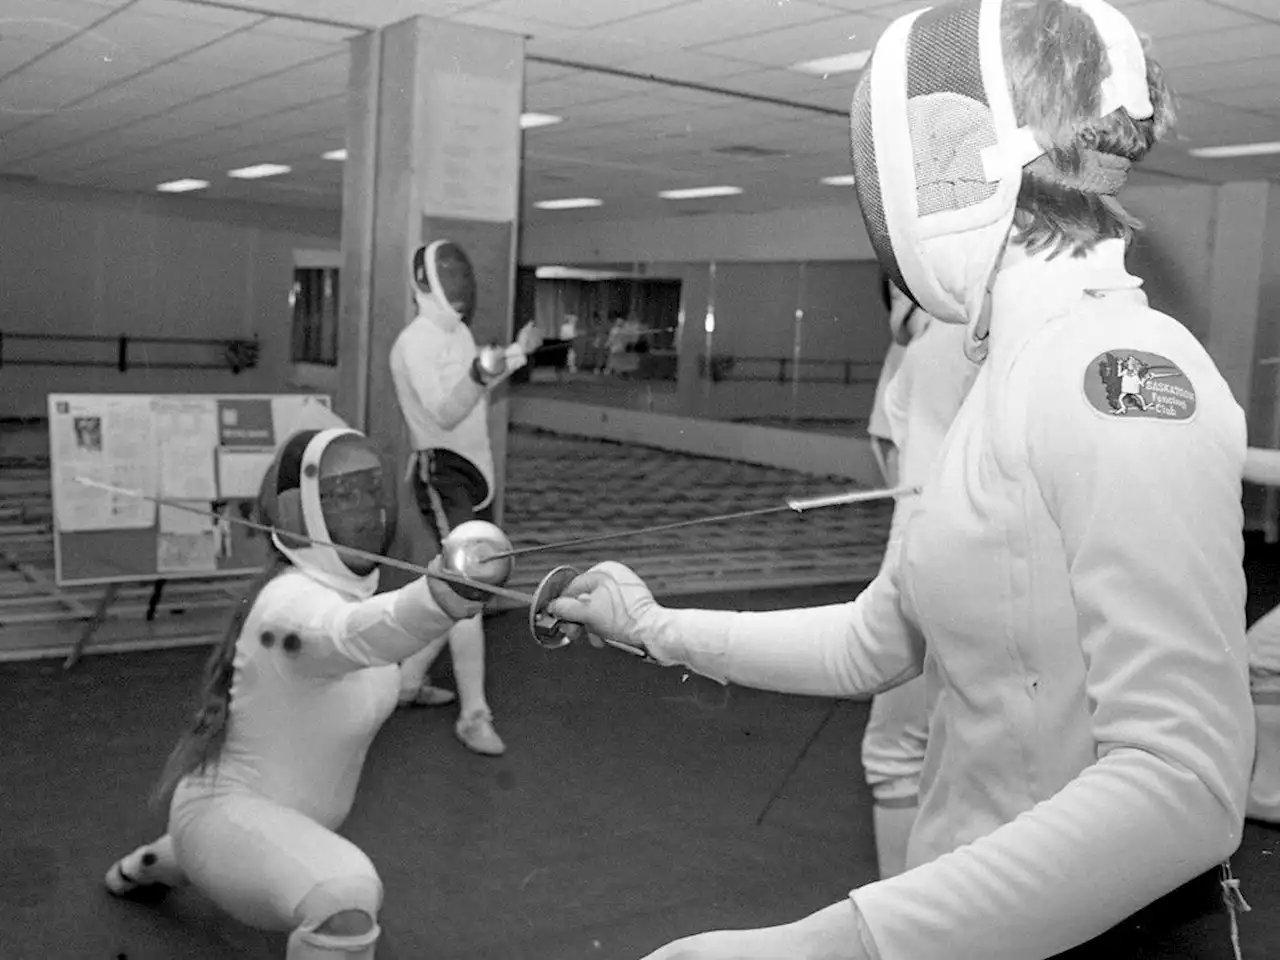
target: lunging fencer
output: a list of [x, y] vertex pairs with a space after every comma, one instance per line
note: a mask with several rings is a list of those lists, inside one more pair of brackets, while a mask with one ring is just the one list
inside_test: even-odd
[[839, 697], [882, 692], [923, 673], [929, 714], [927, 751], [905, 873], [859, 887], [812, 915], [781, 926], [693, 934], [652, 953], [650, 960], [788, 957], [794, 960], [1028, 960], [1127, 957], [1225, 960], [1233, 956], [1238, 889], [1226, 863], [1241, 841], [1255, 732], [1245, 642], [1241, 474], [1246, 445], [1244, 415], [1211, 358], [1183, 324], [1150, 308], [1138, 280], [1125, 270], [1125, 247], [1137, 225], [1115, 198], [1127, 173], [1171, 127], [1170, 93], [1127, 17], [1100, 0], [951, 0], [897, 19], [881, 36], [853, 97], [851, 150], [862, 215], [880, 263], [935, 320], [966, 325], [965, 350], [982, 364], [901, 537], [897, 558], [851, 603], [771, 613], [665, 608], [623, 564], [602, 563], [578, 577], [549, 611], [594, 633], [720, 681], [792, 693]]
[[[958, 324], [937, 323], [892, 285], [891, 333], [895, 344], [902, 344], [902, 357], [879, 399], [885, 435], [886, 487], [921, 487], [927, 482], [946, 434], [980, 368], [964, 354], [965, 328]], [[879, 876], [883, 880], [905, 870], [907, 842], [918, 811], [920, 779], [926, 755], [927, 733], [926, 691], [923, 676], [877, 694], [872, 703], [861, 746], [863, 769], [873, 797], [873, 819]], [[892, 571], [902, 531], [919, 498], [905, 496], [895, 503], [882, 569]]]
[[377, 919], [384, 892], [375, 867], [363, 852], [336, 832], [349, 812], [369, 745], [396, 705], [400, 684], [398, 663], [476, 612], [482, 604], [460, 597], [444, 582], [423, 576], [396, 591], [376, 594], [379, 572], [374, 564], [309, 539], [381, 554], [390, 541], [396, 514], [394, 477], [386, 477], [373, 444], [355, 430], [338, 428], [296, 433], [282, 447], [264, 478], [258, 502], [259, 522], [274, 527], [269, 561], [238, 607], [205, 668], [198, 713], [169, 758], [156, 795], [169, 806], [168, 833], [113, 863], [105, 878], [110, 892], [120, 895], [190, 882], [236, 919], [258, 928], [289, 932], [287, 960], [372, 960], [380, 930]]
[[[489, 392], [527, 362], [528, 356], [541, 346], [543, 336], [530, 324], [522, 328], [511, 346], [478, 348], [470, 328], [476, 310], [477, 287], [472, 264], [462, 247], [446, 239], [418, 247], [411, 256], [411, 277], [416, 316], [395, 339], [390, 355], [390, 367], [399, 404], [415, 451], [407, 470], [417, 506], [438, 545], [456, 526], [483, 515], [494, 496], [494, 463], [488, 426]], [[460, 705], [455, 732], [460, 741], [475, 753], [497, 756], [505, 752], [505, 745], [495, 730], [485, 690], [485, 648], [482, 616], [478, 613], [452, 628], [448, 640]], [[401, 705], [436, 705], [452, 701], [452, 695], [428, 683], [427, 671], [442, 650], [443, 640], [425, 648], [402, 664]]]

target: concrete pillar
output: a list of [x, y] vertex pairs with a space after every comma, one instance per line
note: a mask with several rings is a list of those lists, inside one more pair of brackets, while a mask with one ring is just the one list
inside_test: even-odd
[[[391, 381], [388, 357], [393, 341], [413, 315], [408, 257], [418, 244], [449, 238], [464, 247], [476, 268], [479, 300], [473, 330], [478, 342], [509, 343], [513, 336], [513, 298], [519, 192], [524, 56], [521, 36], [417, 16], [352, 40], [343, 200], [342, 245], [344, 256], [337, 412], [374, 439], [400, 476], [412, 451]], [[508, 405], [502, 389], [491, 397], [490, 426], [496, 469], [495, 519], [501, 522]], [[392, 553], [423, 561], [435, 547], [423, 548], [424, 530], [406, 486], [401, 485], [400, 541]]]
[[680, 416], [699, 417], [709, 405], [708, 398], [712, 385], [709, 374], [710, 355], [714, 341], [714, 331], [706, 330], [709, 315], [714, 323], [715, 263], [687, 265], [681, 272], [682, 280], [679, 328], [677, 334], [677, 411]]
[[1263, 258], [1266, 252], [1269, 183], [1263, 181], [1226, 183], [1219, 187], [1214, 218], [1210, 271], [1210, 300], [1212, 312], [1208, 324], [1206, 347], [1232, 389], [1238, 404], [1249, 410], [1254, 370]]

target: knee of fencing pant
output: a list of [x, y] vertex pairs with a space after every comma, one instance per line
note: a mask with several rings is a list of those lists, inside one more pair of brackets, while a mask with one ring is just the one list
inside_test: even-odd
[[313, 931], [324, 924], [332, 916], [349, 911], [358, 911], [368, 914], [374, 922], [374, 929], [383, 898], [383, 890], [380, 880], [370, 865], [368, 872], [358, 871], [325, 880], [318, 883], [304, 896], [294, 911], [294, 921], [300, 929]]
[[323, 934], [304, 926], [294, 930], [288, 940], [286, 960], [374, 960], [376, 942], [380, 935], [380, 929], [375, 921], [370, 930], [362, 934], [350, 936]]

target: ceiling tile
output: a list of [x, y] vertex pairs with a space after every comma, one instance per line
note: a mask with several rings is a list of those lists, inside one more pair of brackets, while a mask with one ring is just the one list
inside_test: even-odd
[[46, 46], [68, 41], [95, 22], [112, 14], [110, 9], [97, 7], [73, 0], [41, 0], [37, 8], [30, 0], [0, 0], [0, 55], [5, 66], [0, 72], [6, 72], [17, 62], [9, 59], [7, 42], [28, 41]]
[[[101, 49], [102, 42], [109, 43], [124, 51], [129, 59], [146, 64], [156, 64], [214, 41], [237, 29], [235, 24], [195, 20], [186, 21], [172, 17], [140, 12], [129, 8], [95, 26], [92, 37], [83, 41], [88, 56]], [[244, 17], [244, 22], [252, 22], [256, 17]], [[151, 4], [147, 9], [155, 9], [159, 4]]]
[[[486, 16], [517, 18], [577, 28], [588, 29], [664, 8], [678, 8], [687, 4], [666, 0], [626, 0], [622, 2], [609, 2], [605, 0], [496, 0], [482, 7], [482, 13]], [[466, 22], [468, 14], [463, 14], [457, 18]]]
[[652, 83], [597, 73], [578, 72], [568, 77], [539, 84], [529, 89], [526, 97], [528, 110], [548, 110], [554, 113], [576, 105], [609, 100], [628, 95], [644, 96], [652, 92]]
[[805, 0], [696, 0], [685, 4], [631, 18], [618, 26], [618, 32], [634, 42], [670, 45], [676, 37], [681, 47], [704, 46], [710, 43], [757, 34], [769, 34], [808, 22], [842, 17], [840, 11]]
[[623, 67], [653, 49], [653, 45], [619, 35], [613, 31], [568, 31], [558, 27], [556, 31], [532, 36], [526, 43], [526, 55], [533, 57], [543, 57], [583, 64]]
[[772, 32], [766, 43], [751, 37], [699, 46], [699, 50], [775, 67], [785, 67], [795, 63], [813, 59], [871, 50], [888, 23], [878, 19], [848, 14], [816, 23], [803, 24]]
[[848, 85], [850, 90], [856, 82], [857, 74], [830, 76], [825, 79], [799, 72], [773, 68], [763, 68], [756, 66], [750, 71], [724, 78], [717, 82], [719, 86], [746, 93], [757, 94], [785, 99], [804, 100], [803, 94]]
[[1280, 55], [1225, 63], [1216, 63], [1172, 69], [1168, 73], [1169, 82], [1177, 93], [1185, 95], [1207, 93], [1219, 90], [1235, 89], [1273, 83], [1280, 77]]
[[195, 22], [220, 26], [230, 30], [249, 27], [263, 20], [262, 14], [198, 2], [192, 3], [181, 0], [136, 0], [121, 12], [129, 18], [137, 16], [153, 16], [170, 19], [180, 23], [190, 23]]
[[[1196, 0], [1157, 0], [1157, 2], [1145, 3], [1127, 13], [1135, 27], [1155, 39], [1196, 34], [1209, 31], [1256, 26], [1256, 20], [1246, 15]], [[1158, 59], [1161, 45], [1156, 43], [1155, 52]]]
[[1264, 85], [1241, 89], [1221, 90], [1208, 94], [1203, 94], [1199, 99], [1203, 101], [1245, 110], [1264, 112], [1273, 114], [1280, 113], [1280, 87], [1273, 82]]
[[1247, 28], [1217, 31], [1197, 35], [1172, 38], [1161, 41], [1153, 52], [1161, 64], [1173, 68], [1235, 61], [1272, 55], [1280, 46], [1280, 25], [1261, 25]]
[[[840, 6], [858, 13], [867, 13], [885, 21], [891, 21], [910, 13], [936, 5], [936, 0], [882, 0], [874, 4], [860, 4], [855, 0], [851, 0], [847, 7], [843, 0], [821, 0], [827, 6]], [[1119, 5], [1113, 2], [1113, 6]]]
[[1219, 0], [1223, 6], [1246, 12], [1263, 19], [1269, 19], [1276, 22], [1280, 22], [1280, 9], [1274, 0]]
[[[874, 12], [876, 16], [881, 16], [880, 10], [886, 7], [902, 6], [902, 3], [894, 3], [889, 0], [817, 0], [823, 5], [847, 12], [861, 13]], [[912, 6], [919, 7], [936, 5], [936, 0], [914, 0]]]
[[215, 68], [227, 76], [229, 82], [274, 73], [303, 62], [333, 55], [332, 45], [262, 33], [255, 30], [236, 33], [183, 57], [182, 64], [198, 67]]
[[290, 15], [316, 21], [329, 21], [336, 24], [354, 24], [370, 28], [382, 27], [415, 16], [428, 16], [448, 19], [464, 11], [485, 5], [488, 0], [361, 0], [357, 3], [350, 0], [236, 0], [237, 6], [269, 14], [285, 16]]
[[1235, 143], [1276, 140], [1280, 138], [1280, 120], [1264, 114], [1251, 112], [1185, 97], [1179, 102], [1177, 139], [1167, 145], [1185, 150], [1191, 147]]
[[344, 48], [349, 40], [365, 33], [366, 31], [344, 27], [339, 27], [280, 17], [273, 17], [255, 26], [255, 32], [294, 37], [314, 43]]

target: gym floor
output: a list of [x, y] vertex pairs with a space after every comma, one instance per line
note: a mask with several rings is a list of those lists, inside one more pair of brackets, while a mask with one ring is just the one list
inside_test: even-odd
[[[867, 705], [720, 687], [706, 680], [585, 646], [544, 652], [529, 640], [524, 612], [510, 610], [489, 618], [489, 696], [509, 752], [499, 760], [474, 756], [455, 741], [453, 707], [396, 713], [374, 744], [346, 833], [371, 856], [387, 886], [379, 958], [389, 960], [635, 960], [669, 940], [698, 930], [788, 922], [836, 900], [876, 875], [870, 806], [858, 753]], [[286, 938], [240, 927], [193, 890], [175, 891], [159, 903], [120, 902], [105, 893], [101, 879], [111, 861], [164, 830], [163, 816], [143, 803], [187, 714], [207, 647], [88, 656], [67, 674], [58, 659], [0, 663], [0, 810], [0, 960], [280, 960]], [[818, 523], [789, 514], [541, 555], [516, 566], [522, 590], [553, 565], [616, 558], [632, 563], [674, 605], [764, 609], [851, 599], [875, 570], [888, 520], [887, 505], [825, 512]], [[613, 445], [515, 433], [506, 526], [518, 546], [778, 503], [782, 498], [828, 492], [835, 481]], [[1241, 918], [1244, 958], [1280, 957], [1280, 829], [1250, 823], [1233, 865], [1253, 910]], [[1280, 602], [1280, 549], [1249, 538], [1250, 620]], [[27, 509], [34, 518], [48, 515], [47, 479]], [[790, 587], [766, 590], [770, 577]]]
[[[704, 929], [784, 923], [837, 900], [875, 874], [869, 803], [858, 756], [867, 705], [732, 689], [587, 646], [545, 653], [528, 640], [523, 615], [513, 610], [490, 618], [490, 697], [509, 752], [497, 760], [470, 755], [453, 737], [451, 707], [396, 713], [375, 743], [346, 833], [372, 857], [387, 887], [379, 956], [385, 960], [633, 960], [673, 938]], [[158, 903], [120, 902], [104, 892], [101, 877], [113, 859], [163, 830], [163, 819], [142, 802], [185, 715], [205, 649], [90, 656], [69, 674], [54, 660], [0, 664], [0, 730], [0, 799], [7, 818], [0, 844], [0, 953], [4, 960], [215, 960], [283, 957], [284, 936], [251, 931], [226, 918], [194, 890], [175, 891]], [[1241, 919], [1244, 958], [1280, 957], [1280, 829], [1250, 823], [1234, 865], [1253, 910]], [[679, 598], [676, 605], [770, 608], [837, 601], [857, 594], [858, 585]], [[1252, 617], [1280, 599], [1280, 551], [1251, 544]]]

